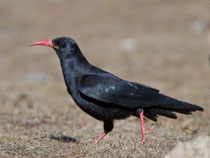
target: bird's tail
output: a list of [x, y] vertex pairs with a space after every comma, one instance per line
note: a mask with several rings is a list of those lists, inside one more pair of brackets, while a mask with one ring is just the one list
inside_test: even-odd
[[177, 118], [176, 114], [172, 112], [175, 112], [185, 114], [190, 114], [195, 111], [203, 111], [203, 108], [199, 106], [188, 103], [171, 98], [167, 96], [161, 94], [162, 96], [166, 101], [164, 104], [157, 106], [153, 106], [152, 108], [145, 110], [145, 116], [155, 121], [157, 121], [158, 114], [159, 115], [160, 115], [175, 119]]
[[199, 106], [185, 102], [181, 101], [178, 100], [164, 95], [162, 94], [161, 94], [163, 98], [164, 98], [169, 102], [168, 106], [167, 104], [165, 105], [161, 105], [160, 108], [167, 109], [171, 111], [182, 113], [187, 114], [191, 114], [191, 112], [199, 110], [197, 111], [203, 111], [203, 108]]

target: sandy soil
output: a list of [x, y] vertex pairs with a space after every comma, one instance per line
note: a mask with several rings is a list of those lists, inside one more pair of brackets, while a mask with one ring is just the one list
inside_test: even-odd
[[[123, 0], [110, 0], [102, 1], [92, 0], [88, 1], [74, 0], [22, 0], [21, 2], [12, 0], [0, 0], [0, 46], [1, 50], [0, 59], [0, 157], [109, 157], [134, 157], [149, 158], [163, 157], [180, 141], [190, 140], [201, 135], [210, 135], [210, 68], [208, 59], [210, 54], [210, 32], [209, 28], [210, 12], [210, 0], [195, 1], [191, 0], [133, 0], [129, 1]], [[115, 74], [125, 79], [142, 83], [158, 89], [163, 93], [181, 100], [200, 105], [206, 110], [202, 113], [198, 112], [188, 116], [179, 115], [178, 120], [171, 120], [160, 116], [155, 128], [147, 137], [144, 145], [140, 145], [140, 130], [139, 119], [132, 117], [126, 120], [116, 121], [114, 130], [95, 147], [92, 143], [103, 131], [103, 124], [89, 116], [79, 109], [68, 94], [64, 83], [59, 61], [53, 50], [46, 47], [27, 47], [30, 43], [46, 39], [54, 38], [59, 36], [69, 36], [76, 40], [84, 54], [91, 63]], [[152, 122], [148, 120], [145, 125], [149, 127]]]

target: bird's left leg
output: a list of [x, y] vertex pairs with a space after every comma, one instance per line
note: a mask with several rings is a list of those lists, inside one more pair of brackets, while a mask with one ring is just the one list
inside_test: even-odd
[[144, 121], [143, 116], [143, 109], [138, 109], [140, 119], [141, 129], [142, 138], [141, 139], [141, 144], [145, 143], [144, 142], [146, 133], [150, 132], [151, 130], [154, 126], [152, 126], [145, 131]]
[[94, 142], [94, 144], [96, 144], [102, 140], [109, 132], [113, 129], [114, 125], [112, 121], [104, 121], [104, 131]]

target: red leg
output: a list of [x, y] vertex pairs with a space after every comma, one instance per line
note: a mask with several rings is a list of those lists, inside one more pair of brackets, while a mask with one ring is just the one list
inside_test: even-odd
[[143, 116], [143, 110], [139, 115], [140, 119], [141, 131], [142, 136], [141, 141], [141, 143], [142, 145], [145, 139], [145, 134], [144, 130], [145, 130]]
[[141, 144], [143, 144], [145, 139], [145, 134], [151, 131], [154, 127], [154, 126], [149, 127], [145, 132], [144, 121], [143, 116], [143, 112], [144, 111], [140, 112], [139, 117], [140, 117], [141, 131], [142, 136], [141, 140]]
[[145, 132], [145, 134], [149, 133], [154, 127], [153, 125], [149, 127]]
[[105, 136], [109, 133], [107, 132], [105, 132], [101, 134], [94, 142], [94, 144], [96, 144], [101, 141], [104, 137]]

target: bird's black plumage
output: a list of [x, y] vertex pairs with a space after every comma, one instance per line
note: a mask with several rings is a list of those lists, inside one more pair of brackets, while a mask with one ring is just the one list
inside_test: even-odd
[[85, 58], [79, 48], [77, 44], [73, 39], [67, 37], [55, 38], [57, 39], [52, 40], [53, 47], [57, 54], [61, 62], [61, 65], [66, 85], [69, 93], [80, 108], [90, 115], [99, 120], [104, 121], [104, 131], [109, 132], [114, 128], [113, 120], [118, 119], [123, 119], [130, 116], [130, 115], [139, 116], [139, 113], [143, 110], [146, 117], [155, 121], [157, 121], [158, 114], [164, 116], [171, 118], [177, 118], [175, 112], [186, 114], [190, 114], [192, 112], [197, 110], [201, 111], [203, 110], [201, 107], [191, 104], [177, 100], [162, 94], [158, 90], [145, 85], [134, 82], [130, 82], [119, 78], [112, 74], [96, 67], [90, 64]]

